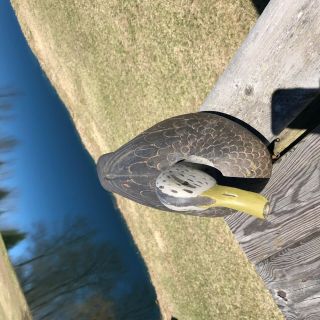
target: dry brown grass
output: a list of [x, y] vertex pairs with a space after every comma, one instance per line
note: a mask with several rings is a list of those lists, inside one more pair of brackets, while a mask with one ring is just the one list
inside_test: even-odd
[[22, 292], [14, 271], [8, 257], [7, 252], [3, 243], [1, 235], [0, 236], [0, 320], [30, 320], [31, 316], [24, 296]]
[[[250, 0], [159, 1], [88, 0], [11, 0], [15, 9], [24, 33], [48, 77], [67, 106], [85, 145], [95, 159], [101, 154], [115, 149], [140, 132], [155, 123], [168, 117], [197, 110], [201, 103], [256, 19], [256, 14]], [[259, 277], [247, 260], [222, 219], [208, 219], [168, 214], [143, 207], [121, 198], [117, 198], [119, 207], [147, 264], [165, 319], [173, 315], [179, 319], [282, 319], [281, 315]]]

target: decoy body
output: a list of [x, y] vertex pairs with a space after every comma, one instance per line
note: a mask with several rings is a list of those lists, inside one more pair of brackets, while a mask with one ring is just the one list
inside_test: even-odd
[[[236, 211], [241, 211], [263, 218], [267, 212], [268, 208], [267, 200], [263, 196], [247, 190], [246, 183], [252, 186], [253, 182], [267, 180], [271, 175], [272, 166], [269, 151], [260, 139], [241, 125], [221, 115], [203, 112], [177, 116], [160, 122], [139, 135], [114, 152], [106, 154], [100, 157], [97, 166], [99, 178], [102, 185], [106, 190], [116, 193], [144, 205], [167, 211], [175, 211], [200, 216], [222, 216], [230, 214]], [[235, 188], [232, 181], [242, 180], [242, 188]]]

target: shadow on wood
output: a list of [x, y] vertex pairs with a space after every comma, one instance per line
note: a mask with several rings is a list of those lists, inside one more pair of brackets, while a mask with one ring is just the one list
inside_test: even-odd
[[[277, 89], [272, 95], [271, 102], [272, 132], [277, 136], [284, 128], [284, 123], [290, 122], [288, 123], [287, 128], [300, 129], [309, 129], [315, 121], [320, 122], [319, 112], [320, 98], [320, 88], [293, 88], [291, 89]], [[299, 114], [301, 110], [303, 110], [300, 115]], [[291, 123], [290, 119], [294, 119]]]
[[252, 0], [252, 2], [256, 9], [257, 13], [261, 14], [270, 1], [271, 0]]

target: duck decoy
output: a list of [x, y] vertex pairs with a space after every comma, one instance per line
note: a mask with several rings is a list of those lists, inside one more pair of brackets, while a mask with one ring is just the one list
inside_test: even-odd
[[105, 189], [118, 194], [141, 204], [161, 210], [201, 216], [226, 216], [238, 210], [264, 219], [268, 212], [268, 202], [265, 197], [255, 192], [255, 182], [261, 182], [265, 183], [270, 178], [272, 169], [271, 156], [266, 146], [256, 135], [240, 124], [219, 114], [200, 112], [172, 117], [157, 124], [148, 129], [121, 147], [117, 151], [105, 154], [100, 157], [97, 164], [97, 169], [100, 182]]

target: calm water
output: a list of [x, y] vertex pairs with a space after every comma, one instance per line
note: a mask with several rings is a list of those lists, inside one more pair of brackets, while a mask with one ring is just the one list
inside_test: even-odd
[[[29, 285], [28, 299], [34, 307], [38, 319], [70, 319], [73, 311], [65, 308], [63, 301], [68, 300], [80, 311], [91, 309], [82, 305], [98, 305], [101, 312], [111, 303], [115, 304], [116, 317], [120, 319], [159, 319], [159, 311], [155, 302], [156, 298], [144, 264], [121, 216], [114, 206], [112, 197], [101, 188], [96, 173], [95, 164], [87, 152], [83, 147], [65, 107], [43, 73], [36, 59], [31, 52], [23, 36], [8, 0], [0, 2], [0, 87], [4, 93], [8, 89], [19, 92], [16, 97], [3, 98], [0, 103], [12, 103], [12, 109], [9, 113], [9, 119], [1, 123], [1, 132], [12, 136], [18, 140], [18, 145], [9, 153], [2, 155], [2, 159], [7, 159], [6, 171], [10, 173], [1, 184], [13, 191], [11, 197], [0, 205], [7, 213], [1, 215], [0, 224], [2, 228], [17, 228], [27, 233], [27, 238], [11, 250], [11, 259], [17, 263], [31, 258], [46, 255], [45, 259], [40, 258], [21, 266], [22, 277], [26, 277], [24, 267], [42, 274], [47, 286], [52, 282], [51, 287], [46, 287], [47, 291], [55, 291], [59, 281], [67, 281], [62, 277], [69, 273], [68, 284], [72, 273], [80, 279], [83, 271], [91, 273], [85, 280], [89, 283], [79, 283], [66, 289], [65, 285], [45, 299], [41, 293], [44, 284], [33, 278], [24, 279], [33, 283], [35, 288]], [[50, 303], [60, 310], [60, 314], [51, 312]]]

